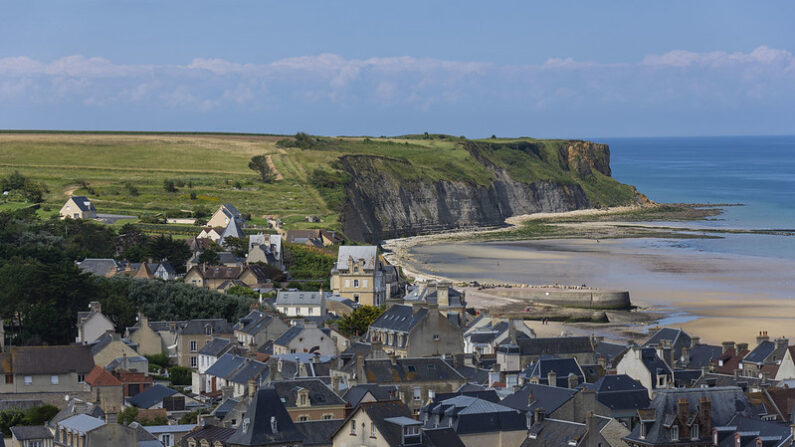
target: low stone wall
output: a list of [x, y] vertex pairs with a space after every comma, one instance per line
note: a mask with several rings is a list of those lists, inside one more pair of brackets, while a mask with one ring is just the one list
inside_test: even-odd
[[49, 404], [63, 409], [66, 405], [65, 396], [70, 396], [70, 398], [77, 398], [89, 402], [93, 401], [92, 393], [87, 391], [81, 392], [56, 392], [58, 393], [50, 392], [12, 393], [4, 393], [0, 394], [0, 400], [40, 400], [45, 404]]
[[558, 306], [591, 309], [628, 309], [632, 307], [628, 291], [603, 290], [596, 289], [556, 288], [517, 287], [515, 288], [503, 288], [483, 289], [483, 293], [517, 299], [525, 300], [543, 304], [549, 304]]

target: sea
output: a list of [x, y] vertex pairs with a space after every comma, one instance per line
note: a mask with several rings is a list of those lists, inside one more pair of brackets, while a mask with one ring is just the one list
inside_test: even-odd
[[[713, 219], [687, 225], [724, 228], [795, 230], [795, 136], [678, 137], [674, 138], [596, 138], [592, 140], [610, 145], [612, 176], [621, 182], [634, 185], [652, 200], [663, 203], [733, 204], [724, 208], [724, 213]], [[682, 248], [702, 251], [790, 259], [795, 259], [795, 236], [761, 235], [729, 235], [722, 239], [696, 239], [675, 241]]]

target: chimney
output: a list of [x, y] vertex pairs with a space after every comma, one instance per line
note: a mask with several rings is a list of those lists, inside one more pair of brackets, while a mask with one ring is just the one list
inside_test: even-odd
[[726, 354], [725, 353], [735, 348], [735, 342], [733, 341], [724, 341], [722, 344], [723, 350], [722, 348], [722, 353]]
[[766, 331], [761, 331], [757, 337], [756, 336], [756, 341], [757, 345], [761, 344], [762, 342], [769, 341], [769, 338]]
[[536, 410], [535, 408], [535, 418], [534, 423], [542, 422], [545, 418], [545, 409], [541, 408], [537, 408]]
[[105, 414], [105, 420], [107, 424], [114, 424], [118, 422], [117, 418], [118, 414], [115, 407], [111, 407]]
[[528, 401], [527, 403], [528, 407], [532, 405], [535, 401], [537, 399], [535, 399], [533, 394], [532, 391], [529, 391], [528, 394]]
[[258, 389], [258, 387], [257, 383], [254, 379], [250, 379], [248, 382], [248, 396], [252, 398], [255, 396]]
[[517, 335], [516, 331], [515, 322], [516, 320], [513, 319], [509, 319], [508, 324], [509, 335], [510, 343], [515, 344], [517, 344]]
[[748, 350], [748, 343], [738, 343], [736, 346], [736, 351], [738, 355], [740, 352]]
[[415, 314], [421, 310], [422, 308], [426, 307], [424, 302], [419, 301], [417, 302], [413, 302], [412, 305], [412, 313]]
[[554, 370], [550, 370], [547, 375], [548, 383], [549, 386], [557, 386], [557, 376], [555, 371]]
[[734, 378], [736, 379], [740, 377], [740, 374], [741, 370], [739, 369], [734, 369], [733, 372]]
[[605, 356], [600, 354], [598, 357], [597, 362], [598, 365], [602, 368], [606, 369], [607, 367], [607, 363], [606, 358]]
[[340, 393], [340, 376], [332, 376], [331, 379], [331, 386], [333, 391], [338, 394]]
[[690, 414], [689, 403], [688, 399], [680, 398], [677, 403], [677, 416], [680, 422], [686, 423], [688, 421]]
[[788, 347], [789, 341], [787, 338], [782, 337], [775, 340], [777, 350], [778, 349], [785, 349]]
[[711, 417], [711, 403], [709, 397], [701, 397], [699, 403], [698, 408], [698, 412], [702, 430], [701, 429], [700, 433], [709, 434], [712, 432]]
[[89, 305], [90, 311], [98, 313], [102, 312], [101, 311], [101, 303], [98, 301], [91, 301]]
[[437, 300], [438, 306], [442, 307], [446, 307], [450, 305], [449, 290], [451, 283], [446, 281], [439, 281], [436, 286], [437, 296]]
[[356, 379], [359, 384], [363, 383], [367, 383], [365, 374], [364, 365], [365, 363], [363, 355], [359, 353], [356, 358]]
[[461, 353], [458, 353], [453, 355], [453, 364], [456, 368], [460, 368], [464, 366], [465, 354]]
[[296, 358], [297, 368], [297, 376], [300, 377], [307, 377], [308, 375], [306, 369], [306, 367], [304, 363], [297, 359]]
[[225, 401], [225, 399], [233, 397], [234, 393], [234, 386], [224, 386], [222, 387], [221, 388], [222, 393], [222, 397]]
[[700, 344], [700, 337], [691, 337], [691, 343], [690, 347], [694, 347]]
[[568, 382], [568, 388], [571, 389], [575, 389], [577, 386], [579, 382], [578, 378], [574, 373], [570, 373], [567, 378]]

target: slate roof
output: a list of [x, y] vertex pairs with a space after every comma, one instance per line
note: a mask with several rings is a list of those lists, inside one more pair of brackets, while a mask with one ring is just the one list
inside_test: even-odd
[[705, 344], [698, 344], [689, 348], [687, 358], [682, 361], [681, 356], [678, 362], [689, 369], [698, 369], [710, 365], [710, 363], [718, 359], [722, 354], [723, 350], [721, 346], [716, 346]]
[[70, 198], [72, 199], [78, 208], [82, 211], [96, 211], [96, 209], [92, 202], [85, 196], [71, 196]]
[[199, 335], [206, 334], [206, 328], [210, 327], [212, 330], [211, 334], [233, 334], [232, 325], [227, 321], [223, 319], [196, 319], [183, 322], [178, 325], [177, 333], [191, 335]]
[[318, 379], [297, 379], [272, 382], [271, 385], [276, 391], [279, 396], [286, 407], [297, 407], [298, 390], [304, 389], [308, 391], [311, 406], [318, 406], [345, 405], [345, 401], [336, 394], [322, 381]]
[[214, 442], [219, 441], [226, 445], [226, 440], [235, 433], [236, 429], [209, 425], [197, 429], [183, 436], [179, 444], [182, 447], [188, 447], [188, 438], [192, 438], [200, 442], [202, 440], [207, 440], [210, 445], [214, 445]]
[[53, 436], [50, 430], [46, 426], [42, 425], [40, 426], [18, 426], [10, 427], [10, 430], [14, 438], [21, 441], [24, 440], [53, 439]]
[[247, 384], [250, 379], [255, 379], [267, 375], [268, 368], [267, 364], [248, 358], [239, 356], [228, 352], [223, 355], [205, 371], [206, 375], [211, 376], [220, 377], [232, 382], [240, 384]]
[[233, 344], [230, 339], [218, 337], [214, 337], [211, 341], [207, 342], [204, 346], [198, 353], [201, 355], [206, 355], [216, 357], [220, 356], [233, 346]]
[[241, 401], [231, 398], [227, 398], [212, 411], [211, 414], [218, 417], [220, 419], [224, 419], [228, 413], [234, 409]]
[[178, 424], [174, 425], [161, 425], [141, 426], [143, 429], [151, 434], [168, 433], [178, 433], [189, 432], [196, 427], [196, 424]]
[[674, 387], [690, 387], [701, 377], [702, 373], [701, 369], [676, 369], [674, 372]]
[[531, 412], [538, 408], [543, 408], [547, 414], [551, 414], [574, 397], [578, 390], [538, 384], [527, 383], [521, 388], [501, 401], [501, 404], [515, 409], [524, 410]]
[[11, 362], [14, 374], [25, 375], [54, 374], [66, 374], [72, 372], [80, 374], [87, 374], [94, 368], [94, 362], [90, 347], [86, 345], [57, 345], [50, 346], [12, 347], [11, 352]]
[[222, 233], [220, 238], [217, 243], [223, 247], [224, 246], [224, 242], [227, 237], [242, 238], [244, 235], [240, 228], [238, 223], [238, 219], [234, 218], [231, 218], [227, 226]]
[[[571, 374], [577, 377], [578, 384], [585, 382], [584, 374], [574, 358], [551, 358], [542, 356], [537, 361], [530, 365], [523, 371], [521, 375], [526, 378], [537, 377], [540, 383], [562, 387], [569, 387], [568, 379]], [[556, 384], [548, 384], [548, 374], [553, 371], [556, 373]]]
[[403, 383], [441, 381], [457, 381], [466, 382], [465, 378], [440, 358], [427, 357], [429, 358], [401, 358], [395, 359], [395, 365], [391, 364], [392, 359], [369, 359], [364, 361], [364, 372], [366, 376], [367, 382], [382, 383]]
[[648, 391], [642, 384], [626, 374], [608, 375], [603, 377], [592, 386], [596, 394], [596, 400], [608, 408], [613, 411], [631, 410], [635, 410], [648, 408], [650, 401]]
[[727, 425], [735, 414], [751, 417], [755, 417], [755, 411], [741, 389], [736, 387], [718, 387], [714, 388], [659, 389], [650, 404], [648, 416], [655, 421], [648, 425], [645, 441], [639, 438], [639, 424], [626, 438], [633, 441], [648, 444], [670, 443], [668, 429], [663, 426], [669, 417], [675, 417], [677, 410], [677, 403], [681, 398], [688, 401], [691, 415], [696, 414], [698, 405], [702, 397], [710, 400], [712, 426], [715, 427]]
[[119, 267], [118, 262], [113, 259], [86, 258], [82, 261], [77, 263], [77, 266], [84, 272], [99, 276], [107, 276], [110, 272]]
[[452, 428], [438, 428], [434, 429], [423, 429], [423, 438], [424, 444], [430, 447], [464, 447], [464, 445], [457, 433]]
[[204, 266], [199, 265], [192, 267], [198, 270], [202, 277], [206, 279], [237, 279], [243, 271], [244, 267], [240, 266], [227, 266], [223, 265], [209, 266]]
[[288, 291], [279, 291], [275, 303], [277, 305], [300, 305], [311, 306], [313, 305], [320, 306], [324, 300], [324, 292], [289, 291]]
[[303, 444], [304, 446], [321, 445], [325, 444], [330, 445], [332, 441], [331, 439], [333, 435], [341, 426], [344, 422], [344, 419], [331, 419], [329, 420], [320, 420], [314, 421], [296, 422], [295, 425], [298, 430], [302, 432], [305, 437]]
[[681, 357], [681, 346], [691, 346], [692, 340], [690, 336], [680, 329], [666, 328], [662, 328], [653, 334], [643, 343], [642, 347], [653, 347], [662, 346], [664, 340], [670, 341], [673, 351], [674, 358], [677, 359]]
[[292, 326], [284, 333], [278, 338], [274, 342], [275, 345], [287, 346], [291, 340], [296, 337], [303, 331], [304, 327], [300, 326]]
[[398, 395], [398, 390], [397, 386], [393, 385], [365, 384], [357, 384], [347, 390], [343, 397], [343, 399], [354, 407], [358, 405], [362, 399], [368, 392], [378, 401], [388, 401], [396, 399]]
[[76, 399], [71, 399], [64, 408], [59, 411], [47, 424], [50, 428], [55, 428], [60, 421], [67, 419], [77, 414], [86, 414], [98, 418], [104, 417], [104, 413], [103, 409], [94, 403], [86, 402]]
[[693, 387], [705, 387], [709, 388], [716, 387], [739, 387], [747, 389], [749, 386], [759, 387], [762, 382], [762, 380], [757, 377], [745, 376], [740, 375], [735, 377], [733, 374], [722, 374], [707, 372], [700, 377], [693, 385]]
[[484, 390], [486, 389], [481, 389], [466, 391], [460, 389], [455, 392], [449, 393], [437, 393], [431, 403], [431, 404], [435, 404], [445, 400], [460, 396], [468, 396], [488, 401], [494, 403], [500, 403], [500, 398], [495, 389]]
[[381, 330], [401, 332], [407, 333], [416, 325], [424, 319], [428, 312], [428, 308], [423, 308], [414, 313], [412, 306], [398, 305], [394, 305], [388, 309], [371, 324], [370, 327]]
[[464, 377], [468, 382], [476, 384], [487, 384], [489, 375], [489, 370], [472, 366], [465, 365], [457, 367], [453, 365], [451, 365], [456, 371]]
[[737, 446], [734, 435], [739, 434], [741, 439], [739, 447], [756, 447], [757, 438], [761, 439], [763, 447], [772, 447], [791, 444], [790, 442], [792, 434], [788, 426], [771, 422], [759, 420], [758, 418], [752, 418], [736, 415], [725, 427], [716, 427], [718, 434], [718, 447], [733, 447]]
[[[665, 362], [659, 358], [655, 349], [656, 348], [640, 348], [641, 352], [640, 360], [646, 368], [651, 374], [672, 374], [671, 370]], [[653, 381], [653, 385], [656, 385], [657, 381]]]
[[62, 420], [58, 424], [58, 426], [76, 432], [85, 434], [105, 424], [104, 420], [85, 414], [78, 414]]
[[775, 351], [776, 347], [775, 343], [770, 341], [763, 341], [746, 356], [743, 361], [753, 363], [762, 363]]
[[135, 351], [137, 349], [137, 345], [128, 339], [124, 338], [116, 338], [116, 334], [106, 333], [100, 337], [94, 342], [90, 346], [92, 355], [95, 355], [99, 353], [114, 341], [120, 341]]
[[234, 434], [227, 439], [230, 444], [237, 444], [245, 446], [257, 446], [278, 443], [285, 443], [300, 442], [304, 440], [305, 436], [294, 424], [275, 390], [271, 388], [265, 388], [257, 391], [247, 409], [246, 416], [239, 424], [238, 428]]
[[628, 349], [627, 345], [616, 344], [605, 342], [599, 342], [594, 349], [594, 352], [598, 360], [600, 356], [605, 358], [609, 362], [622, 356]]
[[[578, 445], [581, 439], [588, 429], [585, 424], [548, 418], [546, 418], [541, 421], [534, 424], [528, 431], [528, 436], [519, 447], [552, 446], [566, 446], [571, 444]], [[601, 425], [600, 430], [609, 420], [609, 419], [599, 418]]]
[[422, 410], [421, 415], [426, 427], [432, 428], [438, 426], [450, 426], [459, 434], [469, 434], [504, 431], [525, 430], [527, 426], [526, 416], [524, 412], [510, 407], [472, 396], [461, 395], [428, 405]]
[[126, 398], [126, 402], [131, 405], [138, 408], [147, 409], [162, 401], [165, 398], [178, 393], [177, 391], [160, 384], [155, 384], [154, 386], [142, 391], [134, 396]]
[[[586, 336], [578, 337], [529, 338], [518, 336], [523, 334], [517, 334], [517, 344], [521, 355], [564, 355], [569, 354], [592, 353], [594, 349], [590, 338]], [[502, 344], [498, 349], [505, 351], [506, 344]]]
[[336, 268], [339, 270], [347, 270], [348, 266], [349, 257], [352, 257], [356, 261], [361, 259], [365, 259], [364, 266], [365, 270], [372, 270], [375, 268], [377, 257], [377, 246], [346, 246], [348, 245], [339, 247]]

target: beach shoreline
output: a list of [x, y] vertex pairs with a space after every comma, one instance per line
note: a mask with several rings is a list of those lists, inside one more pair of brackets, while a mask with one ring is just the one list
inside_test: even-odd
[[[598, 333], [615, 340], [637, 339], [658, 324], [681, 328], [707, 342], [718, 344], [724, 340], [751, 341], [760, 329], [780, 336], [795, 336], [789, 315], [795, 315], [795, 300], [790, 299], [789, 282], [776, 282], [777, 277], [786, 279], [794, 264], [750, 257], [715, 255], [677, 247], [678, 230], [690, 238], [689, 232], [700, 231], [684, 224], [664, 238], [639, 236], [635, 228], [656, 229], [661, 225], [616, 221], [607, 218], [644, 208], [632, 207], [618, 210], [584, 210], [566, 213], [548, 213], [510, 218], [506, 228], [456, 232], [385, 241], [386, 259], [402, 267], [406, 275], [417, 280], [448, 280], [457, 285], [477, 281], [482, 284], [567, 284], [629, 290], [633, 304], [645, 317], [607, 323], [560, 323], [560, 330], [578, 334], [585, 332]], [[485, 234], [505, 232], [531, 221], [567, 220], [597, 216], [608, 221], [592, 221], [557, 224], [570, 227], [566, 238], [543, 238], [508, 240], [481, 237]], [[613, 237], [601, 241], [592, 239], [590, 235], [575, 237], [579, 228], [606, 227], [614, 229]], [[520, 269], [497, 275], [515, 264], [538, 274], [529, 275]], [[493, 303], [486, 301], [472, 306], [483, 309], [496, 308]], [[621, 237], [628, 227], [630, 236]]]

